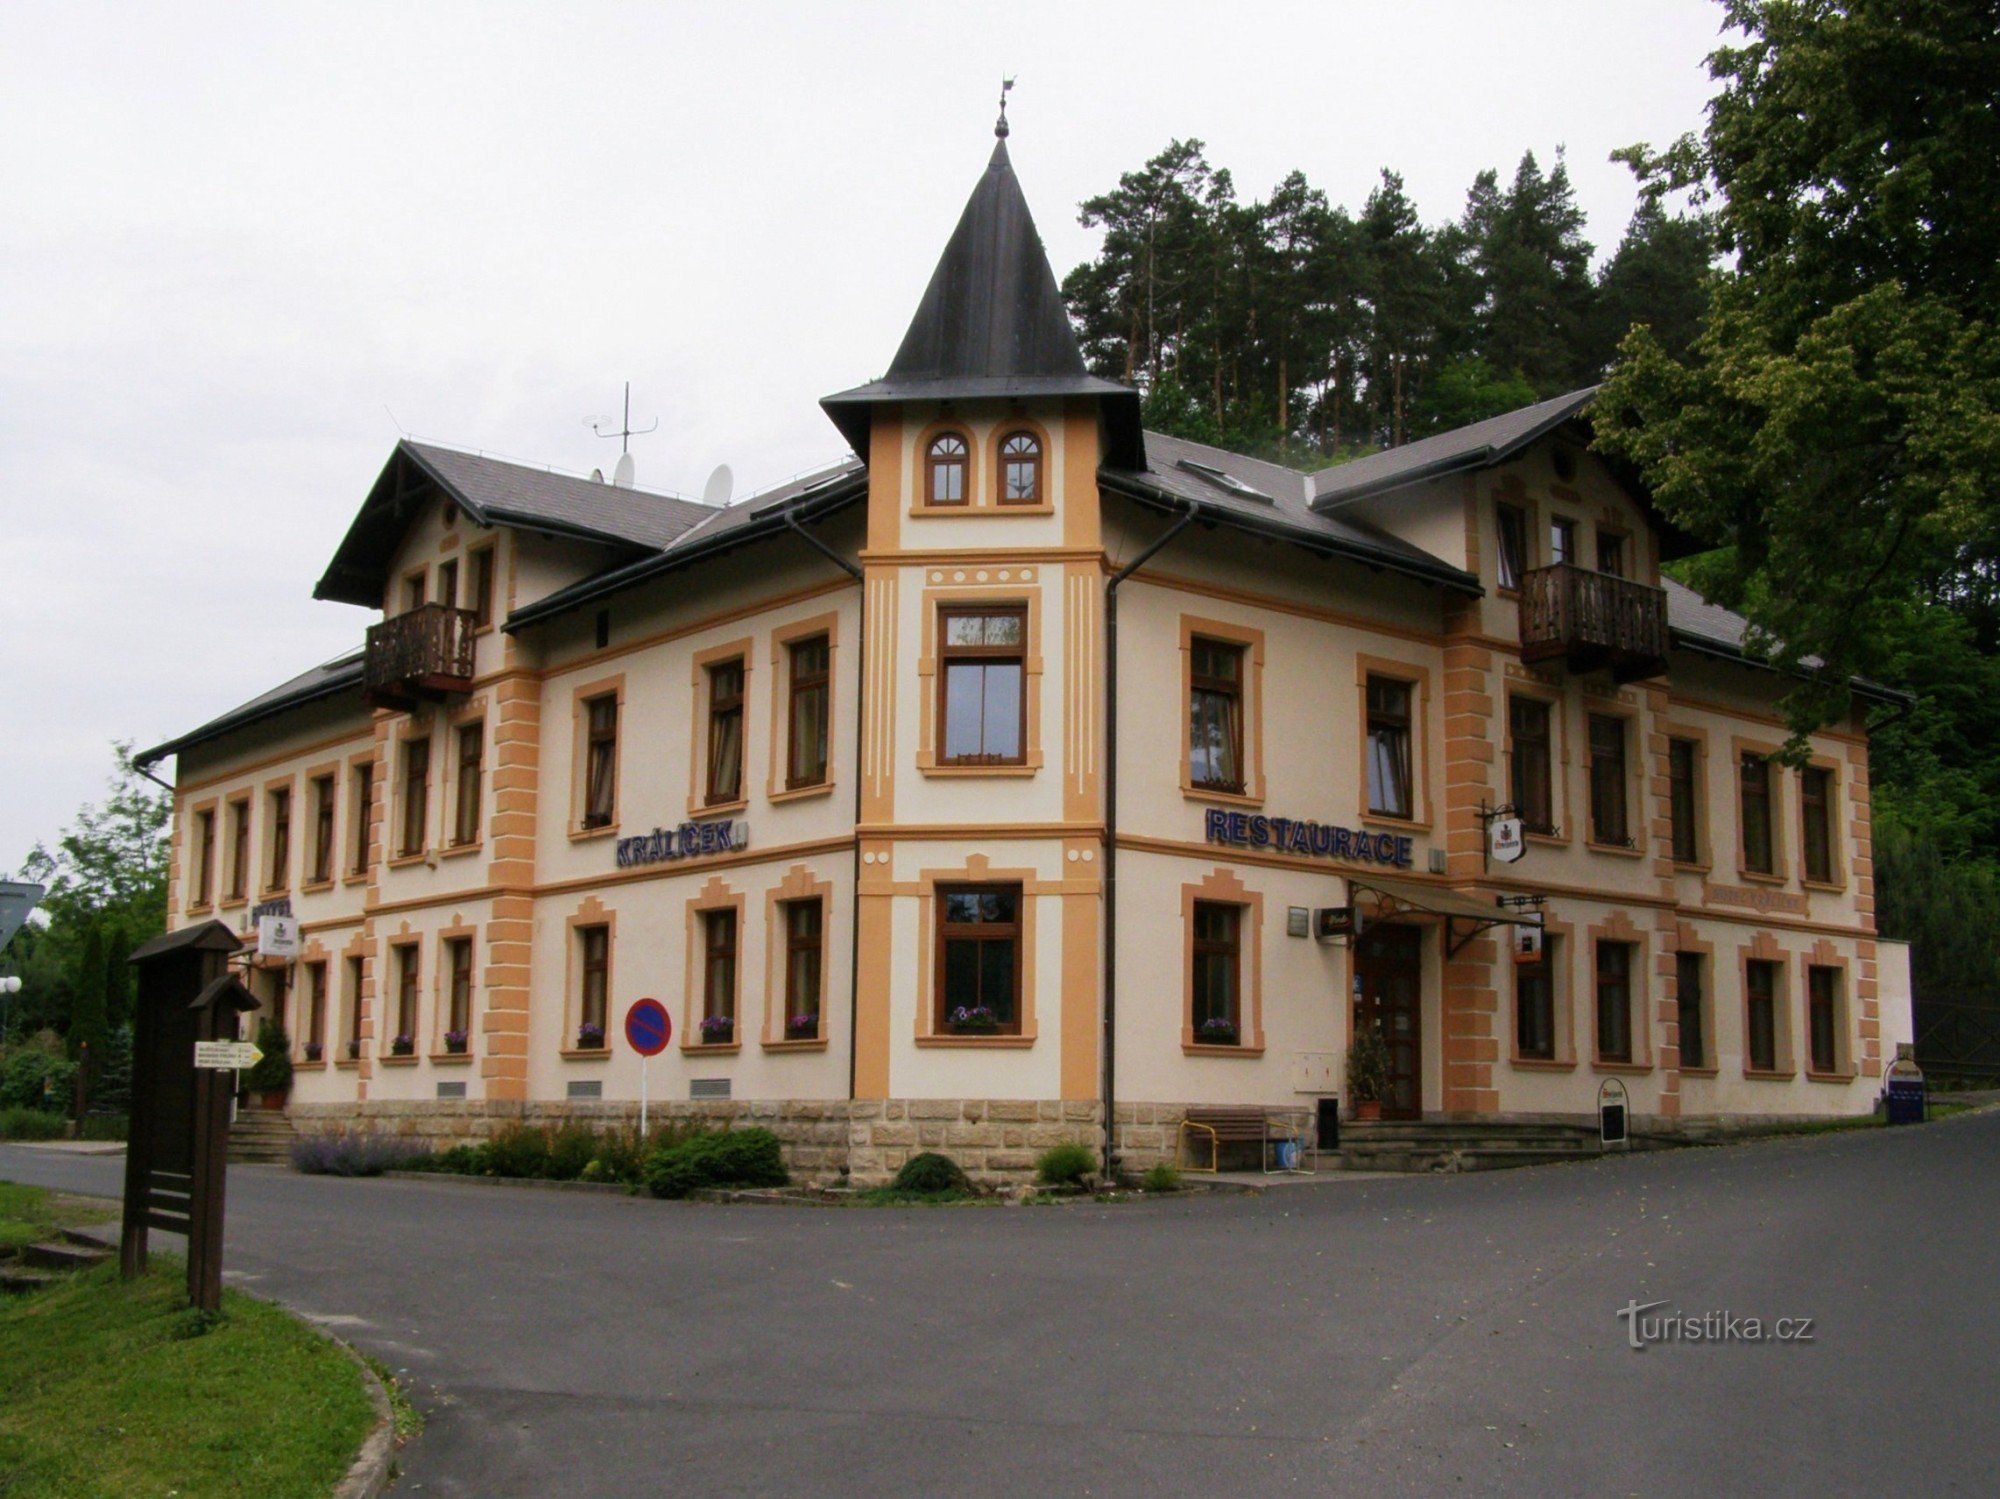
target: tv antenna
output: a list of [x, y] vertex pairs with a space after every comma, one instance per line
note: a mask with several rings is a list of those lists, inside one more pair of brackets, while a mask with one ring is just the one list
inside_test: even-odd
[[656, 417], [651, 425], [643, 429], [631, 429], [630, 424], [630, 381], [625, 381], [624, 386], [623, 418], [619, 429], [609, 431], [605, 430], [606, 422], [601, 419], [592, 419], [589, 424], [597, 435], [603, 438], [618, 437], [621, 441], [621, 455], [629, 451], [629, 437], [635, 435], [645, 435], [657, 430], [660, 420]]

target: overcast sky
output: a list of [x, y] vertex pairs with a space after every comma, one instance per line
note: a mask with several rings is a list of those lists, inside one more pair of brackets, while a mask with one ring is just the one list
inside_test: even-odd
[[1010, 151], [1059, 276], [1095, 250], [1074, 209], [1178, 136], [1198, 136], [1248, 201], [1296, 167], [1335, 202], [1358, 208], [1383, 165], [1401, 171], [1427, 222], [1456, 217], [1475, 172], [1563, 148], [1601, 258], [1621, 234], [1635, 196], [1611, 149], [1699, 127], [1720, 15], [1712, 0], [1479, 0], [1300, 4], [519, 4], [148, 5], [8, 0], [0, 14], [0, 592], [10, 675], [0, 739], [0, 869], [101, 795], [114, 737], [156, 744], [359, 642], [368, 615], [309, 594], [397, 436], [408, 434], [583, 473], [617, 454], [585, 425], [633, 392], [640, 485], [696, 494], [716, 463], [732, 464], [741, 496], [844, 452], [816, 399], [884, 370], [989, 149], [999, 76], [1017, 73]]

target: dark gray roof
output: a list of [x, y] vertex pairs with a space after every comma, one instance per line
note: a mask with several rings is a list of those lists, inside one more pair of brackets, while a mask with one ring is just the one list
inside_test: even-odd
[[[1746, 644], [1750, 625], [1748, 619], [1712, 601], [1664, 574], [1661, 581], [1667, 597], [1668, 626], [1675, 644], [1707, 654], [1760, 666], [1768, 664], [1750, 652]], [[1913, 701], [1909, 693], [1857, 676], [1850, 681], [1850, 689], [1859, 696], [1877, 701], [1906, 704]], [[1816, 672], [1823, 663], [1818, 656], [1807, 656], [1799, 663], [1807, 672]]]
[[1139, 401], [1135, 390], [1088, 374], [1063, 299], [1002, 138], [968, 201], [885, 377], [826, 398], [821, 404], [858, 454], [866, 455], [871, 406], [882, 402], [1085, 395], [1103, 398], [1115, 445], [1129, 462], [1136, 452]]
[[1448, 432], [1317, 471], [1312, 476], [1314, 507], [1323, 511], [1346, 503], [1458, 471], [1488, 467], [1504, 461], [1583, 411], [1597, 392], [1592, 386]]
[[258, 696], [190, 732], [136, 755], [135, 763], [143, 768], [194, 746], [302, 706], [359, 689], [362, 677], [363, 651], [356, 650], [319, 665]]
[[1180, 509], [1193, 502], [1206, 522], [1287, 540], [1325, 554], [1345, 556], [1369, 565], [1476, 595], [1483, 591], [1476, 576], [1372, 525], [1351, 518], [1316, 512], [1309, 503], [1308, 476], [1282, 466], [1151, 431], [1144, 433], [1145, 468], [1101, 467], [1098, 479], [1107, 488], [1161, 508]]
[[621, 549], [657, 550], [714, 513], [708, 506], [673, 496], [619, 486], [406, 439], [399, 441], [315, 591], [315, 597], [370, 606], [380, 605], [390, 560], [420, 505], [440, 495], [450, 498], [480, 524], [516, 526], [578, 537]]

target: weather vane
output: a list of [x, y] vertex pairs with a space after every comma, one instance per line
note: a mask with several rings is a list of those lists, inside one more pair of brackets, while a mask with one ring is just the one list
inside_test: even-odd
[[995, 127], [995, 136], [1004, 140], [1009, 134], [1009, 127], [1006, 115], [1007, 95], [1015, 83], [1015, 77], [1003, 76], [999, 105], [999, 117]]
[[631, 429], [630, 424], [630, 385], [628, 380], [624, 385], [624, 415], [619, 429], [609, 431], [605, 430], [605, 422], [593, 419], [589, 424], [598, 436], [607, 438], [616, 436], [621, 439], [621, 453], [629, 452], [629, 437], [633, 435], [645, 435], [657, 429], [659, 422], [657, 416], [651, 425], [644, 429]]

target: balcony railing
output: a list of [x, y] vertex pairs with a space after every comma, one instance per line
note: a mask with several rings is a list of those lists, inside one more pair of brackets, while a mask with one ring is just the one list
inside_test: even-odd
[[367, 632], [363, 689], [369, 700], [381, 706], [406, 707], [423, 700], [470, 692], [474, 669], [474, 612], [431, 602], [371, 626]]
[[1562, 659], [1573, 672], [1609, 669], [1618, 681], [1630, 681], [1660, 675], [1667, 667], [1668, 635], [1665, 592], [1658, 588], [1565, 563], [1526, 572], [1520, 599], [1522, 658], [1529, 663]]

